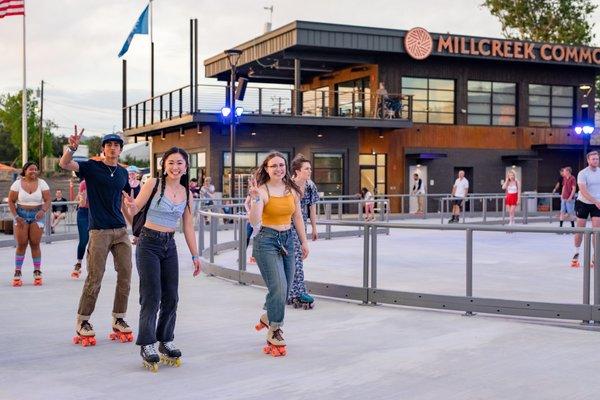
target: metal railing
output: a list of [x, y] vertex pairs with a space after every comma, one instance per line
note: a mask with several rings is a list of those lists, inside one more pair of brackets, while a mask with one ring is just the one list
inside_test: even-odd
[[[344, 299], [350, 299], [373, 304], [380, 303], [437, 309], [462, 311], [471, 316], [476, 312], [492, 314], [573, 320], [578, 320], [587, 323], [591, 321], [600, 322], [600, 268], [594, 269], [593, 284], [591, 279], [591, 249], [594, 245], [594, 265], [600, 265], [600, 229], [584, 228], [558, 228], [522, 226], [511, 226], [507, 227], [469, 224], [455, 225], [345, 221], [318, 221], [319, 225], [358, 228], [362, 235], [362, 286], [351, 286], [328, 282], [306, 281], [308, 291], [313, 294]], [[583, 234], [583, 259], [582, 298], [580, 304], [551, 302], [529, 301], [477, 297], [473, 296], [474, 286], [473, 273], [474, 232], [517, 232], [534, 234], [577, 233]], [[399, 291], [379, 289], [378, 266], [379, 228], [384, 229], [454, 231], [462, 231], [465, 235], [465, 267], [464, 296]], [[208, 247], [204, 243], [204, 231], [200, 232], [202, 239], [200, 249], [205, 258], [204, 269], [207, 273], [246, 284], [265, 286], [261, 275], [246, 271], [246, 244], [245, 229], [241, 229], [246, 218], [241, 214], [233, 217], [239, 220], [240, 231], [237, 240], [217, 244], [217, 230], [211, 227]], [[228, 268], [215, 263], [215, 256], [219, 250], [238, 250], [237, 269]], [[226, 215], [205, 211], [199, 212], [210, 219], [221, 218]], [[593, 285], [593, 303], [590, 302]]]
[[[333, 91], [311, 90], [301, 92], [302, 102], [296, 111], [294, 104], [296, 90], [291, 88], [265, 87], [247, 87], [244, 100], [235, 102], [244, 108], [244, 115], [297, 116], [381, 119], [393, 119], [412, 120], [413, 106], [413, 96], [398, 93], [379, 97], [367, 91]], [[123, 111], [126, 130], [137, 128], [172, 119], [196, 112], [218, 114], [228, 102], [229, 94], [229, 87], [224, 85], [212, 85], [203, 84], [195, 86], [197, 93], [192, 92], [190, 85], [166, 92], [140, 102], [124, 107]]]

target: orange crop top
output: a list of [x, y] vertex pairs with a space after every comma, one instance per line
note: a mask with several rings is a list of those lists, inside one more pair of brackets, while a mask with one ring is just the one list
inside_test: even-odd
[[262, 224], [267, 226], [286, 225], [291, 224], [291, 218], [295, 210], [295, 200], [292, 192], [285, 196], [277, 197], [270, 196], [268, 186], [265, 185], [270, 200], [265, 205], [263, 209], [262, 220]]

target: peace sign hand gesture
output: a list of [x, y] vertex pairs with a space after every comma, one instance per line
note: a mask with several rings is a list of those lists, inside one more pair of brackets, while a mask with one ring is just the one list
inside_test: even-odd
[[134, 198], [124, 191], [122, 191], [124, 205], [126, 206], [129, 211], [130, 215], [136, 215], [139, 210], [135, 202]]
[[74, 133], [69, 138], [69, 146], [74, 149], [78, 148], [81, 139], [83, 135], [83, 133], [85, 129], [83, 127], [79, 133], [78, 132], [77, 125], [74, 125]]
[[256, 178], [253, 176], [249, 178], [248, 185], [248, 193], [252, 199], [260, 196], [260, 194]]

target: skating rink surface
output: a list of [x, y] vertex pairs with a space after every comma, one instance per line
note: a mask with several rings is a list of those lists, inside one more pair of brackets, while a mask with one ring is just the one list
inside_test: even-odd
[[[571, 322], [484, 315], [465, 317], [460, 313], [392, 306], [365, 306], [341, 300], [317, 298], [315, 310], [307, 311], [287, 308], [284, 335], [288, 344], [288, 356], [276, 358], [261, 353], [266, 331], [256, 332], [253, 328], [260, 314], [266, 290], [207, 276], [192, 277], [190, 258], [182, 235], [177, 235], [180, 257], [180, 299], [175, 341], [184, 354], [181, 368], [161, 365], [157, 374], [142, 368], [138, 346], [108, 340], [116, 275], [110, 257], [97, 306], [91, 320], [97, 333], [98, 345], [86, 348], [72, 344], [77, 306], [85, 275], [77, 282], [69, 278], [77, 242], [67, 241], [43, 245], [44, 286], [33, 287], [30, 253], [25, 257], [23, 288], [10, 287], [15, 248], [0, 248], [5, 267], [0, 286], [0, 399], [400, 399], [597, 399], [600, 386], [598, 370], [600, 331]], [[582, 295], [582, 269], [571, 269], [568, 265], [573, 246], [570, 235], [474, 233], [474, 296], [579, 303]], [[388, 289], [464, 295], [464, 232], [400, 231], [379, 238], [379, 287]], [[305, 265], [306, 279], [359, 286], [362, 281], [362, 239], [346, 238], [311, 242], [311, 254]], [[138, 318], [138, 278], [134, 270], [127, 318], [136, 333]], [[216, 262], [232, 266], [237, 254], [224, 253], [217, 256]], [[230, 231], [219, 235], [230, 238]]]

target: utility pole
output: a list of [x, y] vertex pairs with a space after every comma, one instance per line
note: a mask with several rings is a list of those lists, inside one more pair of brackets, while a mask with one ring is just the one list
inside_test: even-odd
[[40, 173], [43, 172], [43, 144], [44, 140], [43, 117], [44, 95], [44, 82], [42, 79], [41, 83], [40, 94], [40, 109], [39, 132], [39, 169]]

